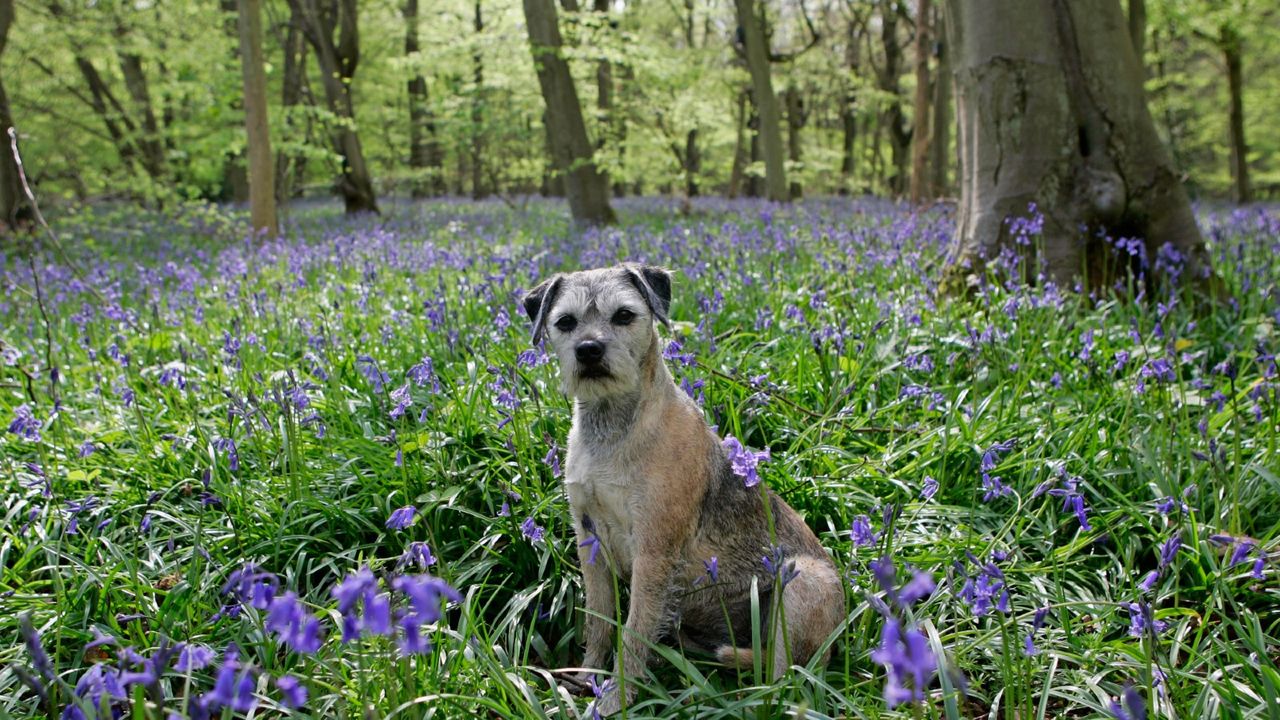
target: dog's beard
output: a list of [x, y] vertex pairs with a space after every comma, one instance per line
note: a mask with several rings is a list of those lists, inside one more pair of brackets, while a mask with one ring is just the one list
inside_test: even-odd
[[615, 360], [597, 365], [583, 365], [575, 361], [561, 362], [561, 388], [566, 394], [578, 399], [589, 401], [599, 400], [627, 392], [635, 385], [638, 370], [630, 363]]

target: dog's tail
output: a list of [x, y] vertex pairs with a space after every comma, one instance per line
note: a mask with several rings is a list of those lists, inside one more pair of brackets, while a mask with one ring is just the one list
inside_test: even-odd
[[727, 666], [741, 668], [751, 668], [753, 665], [753, 652], [751, 648], [739, 648], [726, 645], [717, 648], [715, 652], [715, 656], [720, 663]]

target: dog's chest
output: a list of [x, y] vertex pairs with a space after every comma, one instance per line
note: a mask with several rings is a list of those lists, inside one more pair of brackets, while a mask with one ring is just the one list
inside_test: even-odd
[[566, 465], [565, 481], [568, 498], [575, 515], [589, 518], [604, 548], [617, 564], [620, 574], [628, 575], [634, 558], [636, 499], [636, 493], [640, 479], [633, 476], [629, 468], [609, 457], [591, 453], [571, 442]]

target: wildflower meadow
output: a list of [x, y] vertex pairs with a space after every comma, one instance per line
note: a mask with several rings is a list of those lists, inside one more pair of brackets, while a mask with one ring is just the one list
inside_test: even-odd
[[[1114, 288], [1059, 287], [1007, 251], [966, 294], [937, 289], [956, 218], [945, 205], [918, 211], [889, 201], [834, 199], [779, 205], [748, 201], [619, 200], [617, 227], [575, 230], [562, 203], [540, 200], [391, 202], [380, 216], [343, 217], [332, 204], [296, 206], [276, 240], [252, 234], [237, 211], [194, 204], [161, 214], [104, 205], [61, 215], [31, 253], [0, 258], [0, 494], [0, 718], [585, 718], [605, 683], [625, 681], [641, 688], [628, 718], [1280, 718], [1280, 337], [1280, 212], [1268, 207], [1196, 210], [1224, 294], [1215, 299], [1176, 279], [1182, 258], [1172, 248], [1149, 258], [1139, 241], [1103, 237], [1111, 262], [1129, 269]], [[662, 330], [665, 362], [723, 437], [742, 482], [772, 487], [814, 528], [845, 577], [847, 618], [829, 641], [833, 653], [770, 683], [764, 668], [733, 670], [670, 642], [644, 677], [571, 674], [582, 660], [582, 587], [560, 468], [571, 411], [546, 348], [532, 345], [520, 296], [551, 273], [623, 261], [657, 263], [674, 271], [672, 330]], [[1018, 225], [1019, 242], [1034, 247], [1040, 228], [1032, 207]]]

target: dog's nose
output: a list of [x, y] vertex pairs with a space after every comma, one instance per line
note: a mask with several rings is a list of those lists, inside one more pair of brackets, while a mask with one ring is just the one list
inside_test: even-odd
[[580, 342], [575, 348], [575, 354], [576, 358], [580, 363], [589, 364], [597, 364], [603, 359], [605, 352], [605, 348], [602, 342], [591, 340]]

